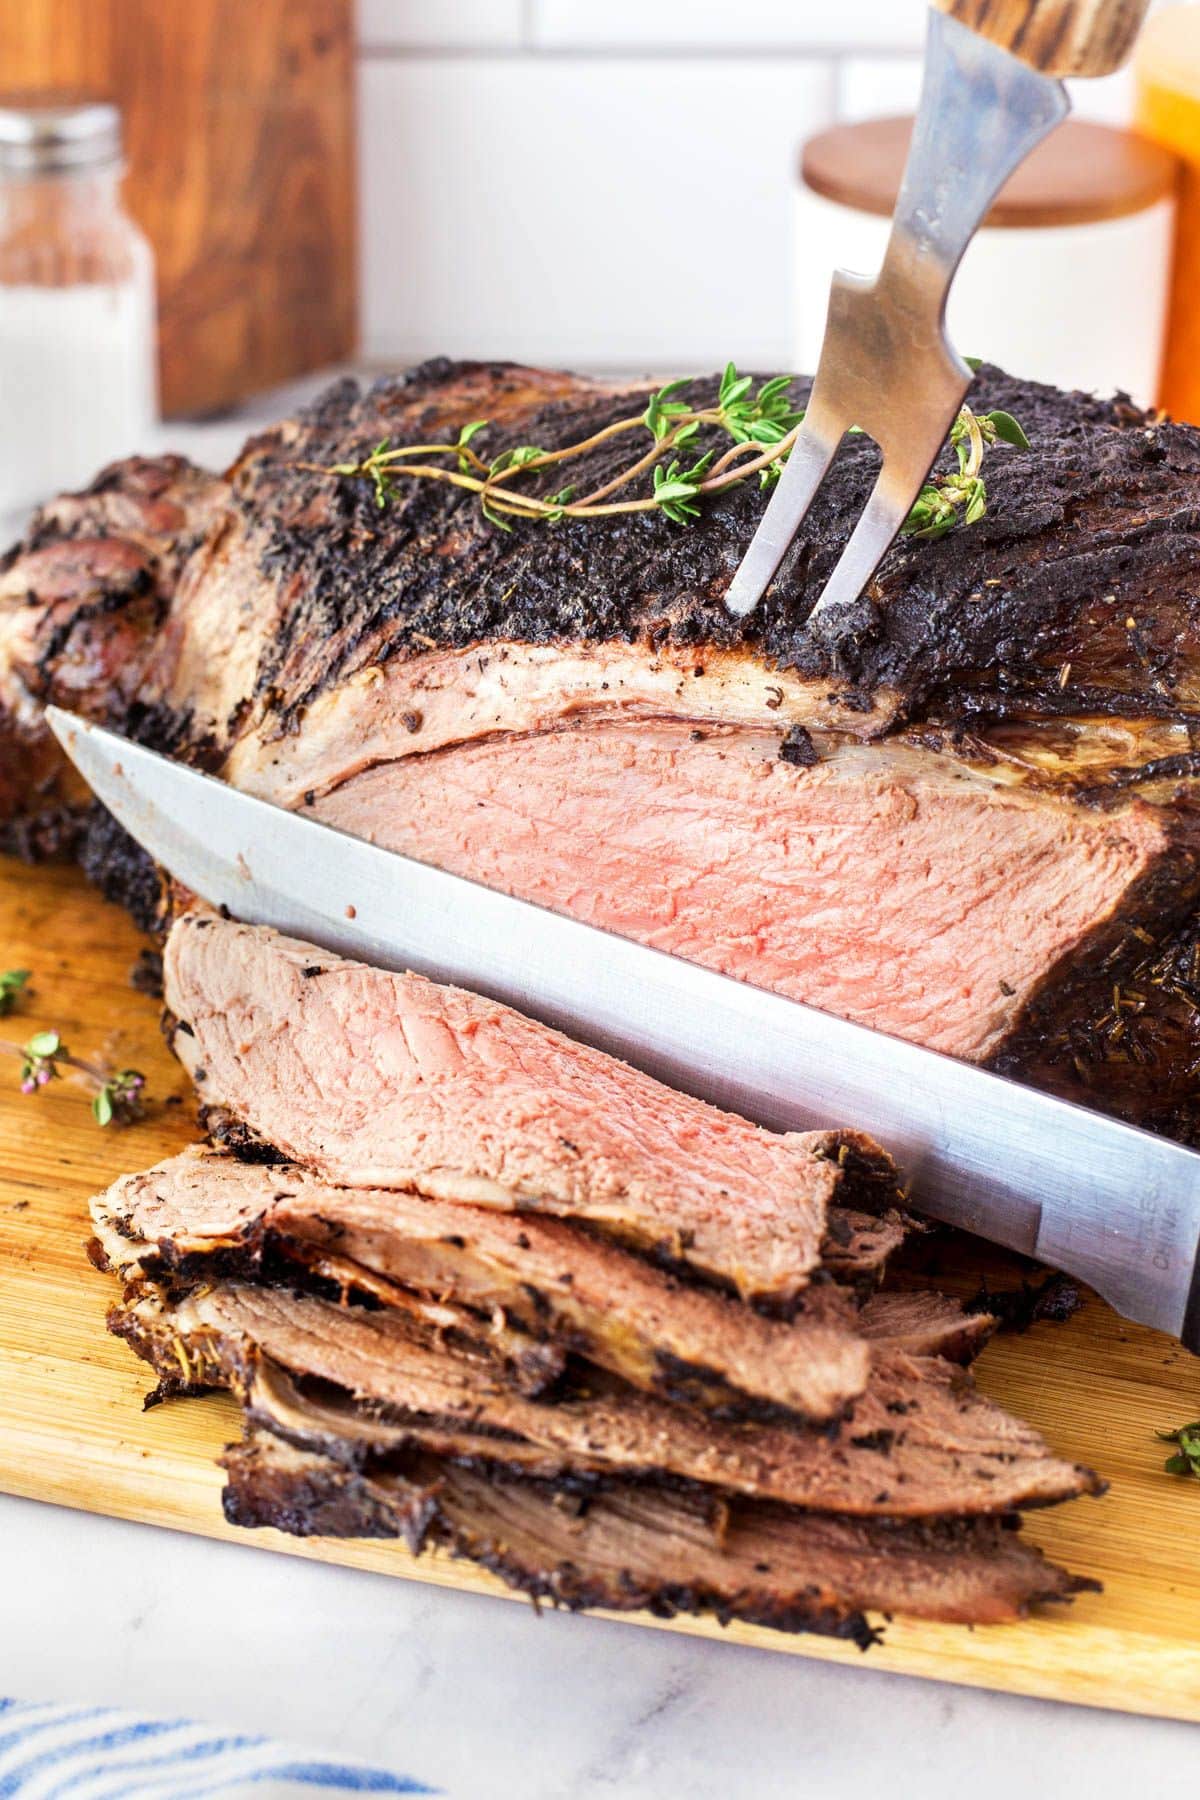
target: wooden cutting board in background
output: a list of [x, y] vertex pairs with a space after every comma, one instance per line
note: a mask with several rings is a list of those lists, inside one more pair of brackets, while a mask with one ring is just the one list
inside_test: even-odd
[[163, 408], [167, 415], [210, 413], [264, 388], [351, 356], [357, 336], [353, 0], [0, 0], [0, 91], [66, 89], [117, 100], [123, 111], [129, 167], [127, 203], [154, 245], [158, 266]]
[[[490, 1595], [507, 1592], [495, 1578], [439, 1555], [415, 1560], [396, 1543], [292, 1540], [276, 1532], [239, 1533], [222, 1520], [217, 1455], [237, 1433], [237, 1411], [225, 1397], [178, 1401], [141, 1411], [149, 1373], [103, 1326], [117, 1286], [84, 1260], [88, 1196], [121, 1174], [181, 1149], [194, 1135], [192, 1092], [159, 1035], [159, 1003], [131, 991], [128, 974], [143, 941], [120, 911], [103, 903], [74, 870], [27, 870], [0, 858], [0, 966], [33, 968], [37, 991], [0, 1029], [12, 1041], [55, 1025], [74, 1050], [145, 1070], [156, 1105], [150, 1118], [127, 1131], [97, 1129], [82, 1091], [66, 1080], [27, 1100], [17, 1090], [15, 1061], [0, 1056], [0, 1491]], [[680, 1619], [665, 1627], [859, 1666], [1200, 1721], [1200, 1561], [1194, 1551], [1200, 1519], [1200, 1482], [1166, 1476], [1153, 1430], [1200, 1416], [1200, 1364], [1164, 1337], [1125, 1324], [1093, 1298], [1073, 1320], [994, 1341], [979, 1364], [980, 1386], [1042, 1429], [1061, 1453], [1099, 1466], [1113, 1484], [1107, 1496], [1028, 1516], [1027, 1534], [1073, 1569], [1101, 1577], [1106, 1591], [1027, 1623], [974, 1630], [894, 1620], [867, 1656], [841, 1643]], [[956, 1274], [961, 1285], [977, 1286], [980, 1252], [972, 1244]]]

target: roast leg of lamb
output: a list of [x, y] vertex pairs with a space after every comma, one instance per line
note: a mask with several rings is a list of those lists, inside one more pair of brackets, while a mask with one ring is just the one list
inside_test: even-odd
[[[760, 609], [734, 622], [721, 601], [763, 505], [753, 482], [716, 496], [690, 527], [650, 514], [498, 529], [457, 489], [404, 481], [381, 511], [367, 482], [326, 472], [391, 442], [443, 440], [471, 419], [490, 419], [488, 443], [565, 446], [644, 406], [646, 395], [512, 367], [435, 363], [364, 392], [342, 382], [296, 420], [254, 439], [222, 479], [173, 461], [115, 466], [88, 492], [47, 506], [0, 572], [0, 813], [9, 845], [33, 852], [74, 839], [88, 869], [148, 920], [162, 894], [151, 870], [85, 802], [52, 749], [38, 714], [53, 699], [284, 805], [846, 1016], [1001, 1069], [1194, 1143], [1200, 1023], [1196, 721], [1200, 676], [1196, 590], [1200, 433], [1113, 403], [980, 372], [971, 403], [1015, 413], [1032, 448], [998, 448], [988, 463], [988, 516], [935, 542], [901, 541], [859, 602], [809, 624], [807, 615], [874, 477], [875, 451], [851, 437]], [[625, 452], [606, 439], [579, 466], [585, 488], [613, 477]]]

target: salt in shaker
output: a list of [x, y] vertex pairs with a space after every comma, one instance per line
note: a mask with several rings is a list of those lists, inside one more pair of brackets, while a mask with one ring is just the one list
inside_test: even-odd
[[0, 464], [0, 515], [89, 482], [107, 461], [146, 448], [157, 420], [154, 271], [151, 247], [121, 206], [119, 187], [123, 171], [119, 111], [111, 103], [24, 97], [0, 100]]

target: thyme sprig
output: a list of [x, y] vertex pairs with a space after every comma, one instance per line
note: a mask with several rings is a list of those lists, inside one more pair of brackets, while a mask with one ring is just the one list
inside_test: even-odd
[[0, 970], [0, 1016], [5, 1016], [13, 1011], [30, 979], [30, 971], [21, 969]]
[[22, 1094], [31, 1095], [63, 1076], [64, 1070], [73, 1071], [96, 1089], [90, 1106], [96, 1123], [101, 1126], [131, 1123], [141, 1116], [145, 1077], [140, 1071], [129, 1069], [112, 1072], [72, 1054], [56, 1029], [35, 1033], [23, 1046], [0, 1040], [0, 1052], [19, 1057], [21, 1062], [19, 1083]]
[[1179, 1475], [1200, 1477], [1200, 1421], [1196, 1421], [1172, 1431], [1155, 1433], [1159, 1440], [1177, 1445], [1178, 1449], [1164, 1461], [1165, 1472]]
[[[401, 482], [427, 480], [454, 486], [474, 494], [487, 521], [508, 532], [513, 518], [541, 522], [658, 512], [683, 527], [700, 517], [704, 500], [756, 476], [764, 488], [778, 479], [794, 445], [805, 411], [792, 403], [791, 378], [779, 375], [757, 386], [730, 362], [723, 371], [715, 404], [696, 407], [689, 398], [690, 380], [671, 380], [652, 395], [642, 413], [617, 420], [580, 441], [554, 451], [529, 442], [505, 447], [486, 460], [474, 444], [491, 422], [470, 420], [451, 442], [394, 446], [386, 437], [359, 461], [300, 467], [346, 479], [370, 481], [380, 510], [392, 503]], [[903, 531], [916, 538], [933, 538], [983, 517], [987, 493], [980, 471], [986, 450], [999, 441], [1028, 449], [1028, 439], [1015, 419], [1001, 411], [978, 415], [964, 405], [950, 433], [958, 469], [930, 480], [922, 489]], [[526, 478], [580, 458], [605, 443], [645, 431], [652, 443], [636, 445], [630, 462], [615, 475], [581, 496], [571, 484], [544, 495], [517, 485]], [[693, 446], [703, 429], [716, 432], [731, 440], [722, 454], [710, 447], [687, 466], [678, 453]], [[632, 498], [628, 491], [637, 481], [649, 485]]]
[[984, 516], [986, 509], [986, 492], [980, 471], [986, 449], [1000, 440], [1023, 450], [1031, 446], [1021, 426], [1009, 413], [999, 410], [980, 416], [963, 406], [950, 432], [950, 443], [957, 460], [957, 470], [925, 483], [902, 529], [902, 534], [919, 539], [938, 539], [959, 524], [971, 525]]

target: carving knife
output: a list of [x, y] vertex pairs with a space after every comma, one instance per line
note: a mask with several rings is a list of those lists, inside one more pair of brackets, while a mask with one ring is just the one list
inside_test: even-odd
[[851, 603], [861, 594], [910, 512], [971, 383], [971, 369], [947, 339], [945, 305], [961, 259], [1001, 187], [1023, 160], [1070, 111], [1062, 75], [1106, 75], [1126, 60], [1149, 0], [935, 0], [929, 14], [923, 86], [910, 150], [883, 264], [872, 278], [840, 271], [833, 276], [825, 335], [807, 411], [784, 470], [724, 600], [735, 617], [753, 612], [798, 531], [847, 430], [865, 430], [882, 452], [881, 474], [812, 614]]
[[46, 709], [50, 727], [99, 800], [160, 865], [191, 891], [246, 922], [267, 925], [351, 958], [470, 987], [635, 1064], [672, 1085], [777, 1130], [849, 1125], [870, 1132], [896, 1157], [923, 1212], [1068, 1271], [1096, 1288], [1120, 1313], [1173, 1334], [1200, 1353], [1200, 1155], [1114, 1119], [500, 893], [276, 807], [55, 708]]

